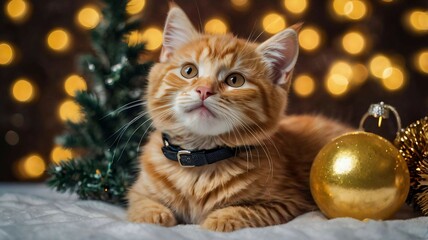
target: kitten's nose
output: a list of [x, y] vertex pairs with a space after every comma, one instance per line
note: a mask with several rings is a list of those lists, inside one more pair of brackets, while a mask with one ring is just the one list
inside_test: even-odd
[[203, 101], [209, 97], [209, 96], [214, 95], [214, 93], [212, 89], [212, 88], [204, 86], [200, 86], [196, 88], [196, 93], [197, 91], [200, 96], [201, 100]]

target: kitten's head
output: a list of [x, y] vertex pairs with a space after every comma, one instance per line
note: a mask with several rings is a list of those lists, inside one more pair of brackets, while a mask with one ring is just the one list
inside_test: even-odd
[[156, 128], [173, 135], [192, 135], [202, 137], [208, 136], [222, 139], [228, 145], [250, 144], [256, 142], [256, 138], [264, 138], [277, 128], [279, 119], [285, 110], [287, 99], [290, 77], [298, 56], [298, 44], [296, 31], [291, 28], [282, 31], [260, 44], [240, 39], [229, 34], [223, 35], [216, 35], [200, 33], [196, 30], [183, 11], [177, 6], [172, 4], [165, 24], [160, 62], [153, 67], [150, 73], [147, 99], [149, 112]]

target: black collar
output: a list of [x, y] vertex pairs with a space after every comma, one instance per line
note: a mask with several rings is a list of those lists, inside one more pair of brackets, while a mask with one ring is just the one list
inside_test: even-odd
[[173, 161], [178, 161], [182, 167], [190, 167], [201, 166], [214, 163], [219, 161], [233, 157], [238, 154], [239, 148], [222, 147], [213, 149], [205, 150], [189, 150], [183, 149], [178, 146], [170, 144], [169, 138], [167, 134], [163, 133], [162, 136], [164, 144], [162, 151], [165, 157]]

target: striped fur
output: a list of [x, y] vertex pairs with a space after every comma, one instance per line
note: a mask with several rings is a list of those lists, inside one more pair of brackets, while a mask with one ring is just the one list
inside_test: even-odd
[[[180, 34], [188, 39], [176, 41], [180, 46], [174, 47], [174, 34], [169, 33], [167, 41], [173, 41], [165, 44], [160, 63], [155, 64], [150, 73], [147, 97], [147, 108], [156, 129], [151, 135], [141, 157], [141, 171], [137, 181], [129, 191], [128, 220], [135, 222], [152, 223], [167, 226], [173, 226], [179, 223], [188, 223], [199, 224], [204, 228], [216, 231], [231, 231], [247, 227], [260, 227], [284, 223], [303, 213], [316, 209], [309, 190], [309, 172], [312, 160], [323, 145], [335, 137], [351, 129], [334, 121], [318, 116], [284, 116], [292, 67], [287, 64], [288, 71], [277, 74], [265, 57], [271, 55], [263, 53], [259, 44], [246, 41], [230, 35], [222, 35], [194, 34], [195, 29], [188, 29], [191, 34]], [[246, 151], [241, 151], [238, 156], [209, 165], [193, 168], [183, 168], [176, 162], [166, 159], [160, 150], [163, 145], [161, 132], [168, 133], [172, 138], [172, 142], [186, 149], [209, 149], [219, 146], [246, 146]], [[195, 89], [200, 86], [209, 86], [215, 93], [203, 102], [212, 114], [190, 110], [201, 101]], [[189, 22], [182, 24], [172, 24], [168, 21], [189, 21], [180, 8], [172, 6], [166, 25], [175, 26], [174, 31], [187, 31], [176, 26], [189, 26]], [[224, 80], [231, 72], [238, 72], [245, 76], [246, 84], [236, 89], [225, 84]], [[180, 73], [182, 66], [190, 62], [198, 67], [199, 75], [187, 80]], [[273, 80], [271, 76], [278, 76], [282, 79]]]

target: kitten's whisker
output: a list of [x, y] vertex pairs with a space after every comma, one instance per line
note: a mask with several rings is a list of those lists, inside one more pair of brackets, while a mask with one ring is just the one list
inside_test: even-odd
[[[249, 132], [253, 137], [259, 144], [267, 157], [270, 168], [271, 169], [273, 169], [273, 165], [273, 161], [270, 154], [269, 153], [268, 148], [266, 144], [259, 140], [255, 134], [254, 130], [250, 127], [234, 113], [230, 111], [228, 111], [229, 116], [233, 118], [233, 119], [241, 124], [247, 132]], [[273, 170], [272, 171], [272, 176], [273, 174]], [[259, 164], [260, 166], [260, 163]]]
[[200, 32], [202, 33], [204, 29], [203, 30], [203, 26], [201, 18], [200, 10], [196, 0], [194, 0], [194, 2], [196, 6], [197, 11], [199, 19], [199, 27], [198, 25], [199, 29], [199, 33]]
[[[148, 119], [141, 124], [133, 131], [131, 135], [126, 142], [124, 147], [123, 147], [121, 152], [118, 158], [119, 159], [121, 158], [123, 154], [126, 147], [131, 139], [138, 130], [146, 123], [152, 119]], [[169, 113], [170, 110], [168, 108], [168, 111], [164, 111], [156, 115], [156, 117], [159, 117]], [[114, 159], [115, 153], [117, 151], [114, 151], [113, 159]], [[146, 130], [144, 134], [148, 131], [148, 128], [146, 128]], [[148, 125], [151, 126], [151, 125], [152, 124]], [[139, 149], [140, 148], [136, 149], [139, 150]]]
[[281, 158], [281, 155], [277, 147], [276, 146], [275, 142], [272, 140], [271, 136], [268, 135], [265, 130], [262, 129], [259, 125], [260, 124], [258, 124], [251, 119], [247, 119], [250, 121], [261, 131], [268, 141], [270, 141], [271, 145], [274, 147], [278, 157]]
[[[119, 107], [119, 108], [112, 111], [101, 118], [99, 119], [101, 120], [111, 115], [116, 114], [133, 107], [144, 105], [145, 103], [147, 103], [140, 99], [141, 100], [136, 100], [123, 105], [124, 106]], [[131, 104], [135, 104], [131, 107], [129, 107], [129, 105], [133, 105]], [[123, 111], [123, 108], [127, 108], [125, 109]], [[137, 104], [134, 103], [139, 103]]]
[[[141, 136], [137, 150], [138, 153], [140, 148], [141, 147], [142, 141], [147, 133], [148, 133], [148, 130], [152, 127], [153, 123], [152, 121], [149, 126], [146, 129], [142, 136]], [[160, 113], [157, 117], [161, 118], [165, 115], [171, 112], [172, 112], [172, 113], [174, 116], [174, 112], [172, 111], [165, 111], [164, 113], [163, 111], [161, 115]]]
[[[264, 142], [264, 141], [259, 140], [257, 136], [255, 135], [255, 131], [250, 126], [237, 116], [235, 115], [236, 120], [241, 123], [244, 128], [249, 132], [261, 146], [268, 160], [271, 171], [271, 175], [273, 176], [273, 160], [271, 156], [268, 152], [269, 152], [267, 145]], [[233, 116], [233, 113], [229, 113], [232, 114]]]
[[[123, 126], [116, 131], [109, 137], [105, 140], [108, 140], [115, 135], [120, 132], [126, 131], [128, 127], [134, 123], [134, 122], [139, 120], [140, 119], [144, 116], [148, 115], [149, 113], [150, 112], [147, 111], [143, 112], [138, 115], [132, 120], [128, 123]], [[163, 106], [152, 109], [152, 111], [154, 111], [162, 108], [169, 107], [169, 105], [164, 105], [166, 106]], [[117, 137], [113, 143], [113, 144], [118, 140]]]

